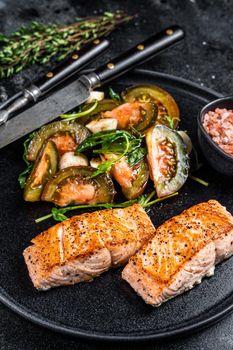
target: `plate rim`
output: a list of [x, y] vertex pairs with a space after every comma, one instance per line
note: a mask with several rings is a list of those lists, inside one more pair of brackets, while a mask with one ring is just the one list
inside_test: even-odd
[[188, 326], [181, 326], [174, 330], [161, 332], [156, 334], [138, 335], [140, 336], [132, 335], [134, 336], [126, 335], [106, 335], [97, 332], [91, 333], [87, 331], [74, 330], [68, 327], [60, 326], [55, 323], [50, 321], [50, 322], [36, 316], [32, 313], [28, 312], [23, 306], [18, 306], [16, 302], [12, 302], [10, 298], [4, 297], [2, 291], [3, 287], [0, 287], [0, 301], [6, 306], [13, 311], [19, 315], [35, 324], [58, 333], [77, 337], [82, 338], [87, 340], [91, 340], [109, 342], [130, 342], [135, 341], [139, 342], [155, 340], [166, 340], [170, 339], [175, 338], [180, 335], [184, 336], [193, 333], [211, 326], [232, 313], [233, 311], [233, 303], [219, 312], [200, 321], [194, 323]]
[[[179, 335], [186, 335], [212, 325], [233, 312], [233, 299], [232, 303], [213, 315], [207, 317], [199, 321], [197, 321], [187, 326], [176, 327], [176, 329], [143, 335], [107, 335], [101, 332], [90, 332], [83, 330], [73, 329], [67, 326], [58, 325], [52, 321], [48, 321], [31, 312], [27, 311], [27, 309], [16, 301], [4, 291], [3, 287], [0, 287], [0, 301], [7, 307], [16, 313], [35, 324], [59, 333], [70, 335], [91, 340], [114, 342], [144, 341], [155, 340], [161, 340], [173, 338]], [[198, 96], [199, 99], [203, 99], [203, 102], [208, 102], [212, 99], [222, 97], [223, 95], [210, 88], [200, 85], [187, 79], [176, 76], [171, 74], [158, 72], [146, 69], [135, 69], [127, 74], [128, 76], [133, 75], [135, 76], [139, 75], [148, 76], [163, 79], [166, 81], [172, 81], [177, 89], [177, 84], [179, 84], [178, 89], [185, 92], [184, 86], [190, 87], [189, 95]], [[202, 91], [203, 96], [199, 95]], [[230, 299], [231, 295], [226, 299]]]

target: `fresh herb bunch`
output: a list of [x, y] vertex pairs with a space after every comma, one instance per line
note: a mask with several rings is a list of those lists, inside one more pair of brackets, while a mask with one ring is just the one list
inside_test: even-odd
[[[119, 161], [122, 157], [126, 156], [128, 164], [132, 167], [136, 164], [145, 156], [146, 152], [146, 148], [142, 147], [142, 143], [143, 139], [135, 136], [127, 131], [123, 130], [113, 130], [109, 131], [104, 131], [93, 134], [85, 139], [77, 148], [76, 152], [77, 154], [91, 149], [94, 154], [112, 154], [115, 156], [113, 158], [105, 161], [98, 166], [97, 170], [93, 173], [93, 177], [106, 172], [110, 170], [113, 164]], [[98, 146], [100, 148], [95, 148]]]
[[1, 47], [0, 56], [0, 78], [6, 78], [18, 73], [28, 66], [37, 63], [46, 64], [54, 57], [57, 61], [61, 61], [73, 52], [80, 49], [86, 44], [98, 37], [104, 36], [112, 31], [118, 26], [125, 22], [129, 21], [132, 17], [121, 11], [117, 11], [114, 13], [106, 12], [101, 16], [91, 17], [84, 19], [79, 19], [74, 23], [67, 25], [47, 24], [47, 25], [34, 21], [28, 27], [22, 26], [18, 31], [14, 32], [8, 37], [0, 33], [0, 43]]

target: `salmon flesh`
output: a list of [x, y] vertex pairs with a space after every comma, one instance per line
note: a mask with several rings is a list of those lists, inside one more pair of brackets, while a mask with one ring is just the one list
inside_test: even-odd
[[32, 239], [33, 244], [24, 250], [23, 254], [32, 281], [35, 287], [40, 290], [45, 290], [54, 287], [73, 284], [84, 281], [89, 281], [114, 266], [125, 264], [128, 260], [154, 233], [155, 229], [150, 219], [142, 207], [138, 203], [127, 208], [121, 209], [110, 209], [87, 213], [76, 216], [55, 225]]
[[196, 205], [184, 211], [179, 215], [168, 220], [157, 229], [154, 236], [143, 247], [137, 254], [132, 257], [122, 272], [122, 276], [143, 299], [146, 303], [156, 306], [190, 289], [195, 285], [201, 283], [203, 276], [210, 276], [214, 274], [215, 265], [233, 254], [233, 217], [221, 204], [214, 200], [210, 200], [207, 202]]

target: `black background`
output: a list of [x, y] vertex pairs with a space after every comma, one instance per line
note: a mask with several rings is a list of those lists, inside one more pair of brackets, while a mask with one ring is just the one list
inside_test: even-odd
[[[172, 74], [187, 78], [198, 83], [212, 88], [226, 95], [231, 94], [233, 66], [233, 1], [222, 0], [216, 1], [197, 0], [169, 1], [164, 0], [138, 1], [133, 0], [121, 1], [74, 1], [57, 0], [52, 1], [40, 0], [0, 0], [0, 31], [7, 33], [17, 29], [21, 24], [25, 24], [33, 20], [62, 23], [72, 21], [76, 16], [80, 17], [123, 8], [131, 14], [138, 14], [135, 20], [121, 28], [111, 36], [111, 51], [104, 56], [111, 57], [155, 32], [175, 23], [182, 25], [185, 29], [187, 34], [185, 42], [177, 47], [168, 51], [145, 64], [144, 67], [150, 69]], [[71, 347], [75, 349], [133, 349], [140, 348], [144, 345], [129, 344], [121, 345], [99, 344], [89, 343], [85, 341], [53, 333], [34, 325], [14, 314], [3, 306], [1, 306], [0, 320], [1, 324], [0, 335], [0, 349], [67, 349]], [[179, 339], [163, 344], [150, 343], [146, 345], [146, 349], [233, 349], [233, 315], [207, 330], [184, 339]], [[33, 67], [8, 81], [0, 81], [0, 102], [18, 90], [29, 80], [33, 79], [39, 74], [43, 73], [43, 67]], [[94, 64], [101, 64], [102, 59]]]

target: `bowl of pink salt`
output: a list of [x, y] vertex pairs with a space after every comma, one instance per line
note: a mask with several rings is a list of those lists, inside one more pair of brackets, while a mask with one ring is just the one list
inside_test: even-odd
[[198, 117], [198, 139], [200, 147], [208, 163], [217, 171], [222, 174], [233, 177], [233, 97], [225, 97], [216, 100], [206, 105], [201, 111]]

